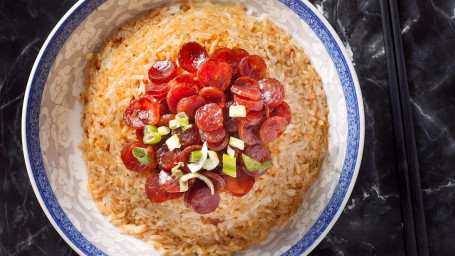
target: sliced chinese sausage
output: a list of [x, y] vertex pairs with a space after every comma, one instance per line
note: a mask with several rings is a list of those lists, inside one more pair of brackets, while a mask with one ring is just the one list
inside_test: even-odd
[[145, 184], [145, 188], [146, 194], [149, 200], [156, 203], [161, 203], [166, 201], [169, 200], [169, 193], [162, 189], [159, 184], [159, 174], [155, 172], [154, 171], [147, 179]]
[[247, 169], [243, 166], [238, 166], [236, 171], [237, 175], [236, 178], [227, 175], [223, 175], [223, 179], [224, 178], [226, 182], [225, 189], [228, 193], [234, 196], [240, 197], [245, 195], [252, 189], [255, 182], [255, 178], [247, 174], [246, 175]]
[[198, 95], [203, 98], [209, 103], [215, 103], [221, 106], [222, 107], [224, 107], [226, 102], [226, 96], [224, 92], [218, 88], [214, 87], [204, 87], [199, 91]]
[[156, 124], [158, 127], [163, 126], [167, 126], [168, 128], [169, 124], [169, 120], [170, 121], [175, 119], [175, 114], [165, 114], [160, 117], [160, 121]]
[[148, 74], [149, 79], [154, 83], [164, 83], [168, 82], [176, 76], [177, 72], [177, 66], [173, 61], [167, 60], [163, 60], [165, 61], [159, 61], [153, 64], [151, 68], [149, 69]]
[[159, 167], [164, 170], [167, 171], [171, 170], [172, 168], [178, 164], [179, 160], [180, 153], [180, 149], [174, 149], [173, 151], [169, 151], [167, 144], [163, 143], [157, 151], [156, 153], [156, 157], [158, 160]]
[[168, 93], [166, 98], [169, 109], [172, 113], [177, 113], [177, 105], [181, 99], [192, 96], [197, 94], [197, 90], [190, 84], [185, 83], [181, 83], [171, 88]]
[[262, 100], [253, 100], [244, 98], [238, 95], [234, 95], [234, 101], [236, 104], [245, 106], [248, 111], [260, 111], [263, 109], [263, 105], [264, 105]]
[[[167, 102], [165, 98], [166, 98], [165, 96], [164, 99], [160, 100], [159, 105], [159, 110], [160, 115], [164, 115], [165, 114], [170, 113], [167, 103]], [[167, 93], [166, 94], [167, 96]]]
[[211, 56], [212, 59], [215, 59], [224, 61], [228, 63], [231, 67], [232, 74], [233, 76], [237, 74], [238, 70], [238, 62], [236, 65], [235, 59], [235, 55], [234, 51], [229, 48], [225, 47], [221, 47], [223, 48], [218, 48]]
[[187, 116], [191, 119], [194, 119], [194, 116], [198, 108], [199, 108], [203, 106], [208, 103], [207, 102], [204, 98], [197, 95], [192, 96], [181, 99], [177, 105], [177, 111], [178, 113], [183, 112], [185, 112]]
[[251, 145], [260, 144], [261, 142], [261, 140], [259, 134], [259, 130], [260, 128], [256, 126], [250, 126], [240, 125], [239, 130], [239, 138], [245, 142], [246, 144]]
[[157, 84], [152, 82], [145, 84], [146, 93], [154, 97], [159, 100], [166, 98], [166, 96], [169, 90], [168, 84], [166, 83]]
[[199, 129], [194, 126], [189, 129], [183, 132], [181, 128], [179, 128], [172, 130], [172, 135], [176, 134], [178, 136], [181, 146], [182, 149], [192, 145], [196, 145], [200, 143], [201, 142], [201, 138], [199, 133]]
[[[271, 160], [271, 156], [269, 151], [267, 148], [260, 145], [252, 145], [254, 146], [250, 146], [245, 150], [244, 154], [252, 158], [261, 163], [264, 163]], [[269, 168], [266, 169], [260, 172], [258, 171], [248, 171], [246, 168], [246, 174], [247, 174], [251, 176], [256, 177], [264, 175], [269, 169]]]
[[226, 184], [225, 180], [224, 179], [221, 175], [216, 172], [212, 171], [203, 171], [202, 174], [208, 177], [213, 183], [216, 191], [220, 191], [223, 190]]
[[286, 119], [289, 125], [290, 124], [292, 119], [292, 115], [291, 112], [290, 107], [287, 103], [283, 101], [283, 103], [282, 103], [273, 109], [270, 115], [273, 116], [280, 116]]
[[233, 76], [238, 76], [239, 74], [239, 67], [241, 62], [245, 57], [249, 56], [248, 52], [246, 50], [239, 48], [234, 48], [232, 49], [233, 55], [233, 62], [237, 68], [236, 69], [236, 73], [233, 72]]
[[231, 67], [227, 62], [220, 60], [213, 59], [209, 59], [201, 65], [197, 72], [198, 77], [198, 81], [200, 82], [202, 86], [207, 87], [216, 87], [223, 91], [228, 87], [231, 81], [232, 75]]
[[251, 55], [244, 58], [243, 58], [239, 65], [239, 71], [240, 75], [250, 77], [257, 80], [259, 80], [265, 77], [267, 67], [265, 62], [262, 57], [261, 57], [257, 55]]
[[[124, 162], [125, 167], [131, 171], [137, 172], [141, 172], [151, 168], [156, 164], [155, 155], [154, 157], [153, 149], [147, 145], [146, 145], [139, 141], [129, 141], [122, 150], [121, 153], [121, 157], [123, 164]], [[144, 164], [140, 163], [138, 159], [134, 156], [132, 152], [134, 148], [142, 148], [146, 149], [146, 153], [150, 156], [151, 160], [148, 164]]]
[[213, 131], [207, 132], [200, 130], [199, 132], [203, 141], [207, 141], [209, 143], [215, 143], [219, 142], [224, 139], [227, 135], [227, 133], [223, 126]]
[[161, 170], [159, 174], [159, 186], [164, 190], [169, 193], [175, 193], [180, 192], [180, 185], [179, 180], [170, 173], [163, 170]]
[[223, 125], [223, 111], [222, 107], [214, 103], [210, 103], [200, 108], [196, 111], [195, 120], [195, 122], [199, 129], [203, 130], [204, 131], [212, 131], [217, 129]]
[[277, 80], [273, 78], [267, 78], [260, 80], [259, 83], [261, 91], [261, 95], [263, 102], [269, 106], [271, 108], [273, 108], [279, 105], [283, 102], [285, 95], [285, 93], [283, 85]]
[[138, 129], [143, 127], [146, 125], [151, 125], [156, 124], [159, 120], [160, 116], [159, 109], [159, 105], [156, 99], [150, 96], [143, 96], [143, 97], [131, 101], [130, 105], [127, 107], [124, 113], [124, 118], [125, 122], [129, 127]]
[[180, 75], [171, 80], [168, 84], [169, 88], [171, 88], [178, 84], [182, 83], [186, 83], [196, 85], [198, 85], [197, 81], [194, 80], [191, 76], [187, 74], [182, 74], [184, 75]]
[[239, 122], [237, 118], [231, 117], [229, 115], [229, 107], [233, 105], [234, 103], [234, 101], [229, 101], [223, 109], [224, 117], [223, 125], [227, 132], [236, 132], [239, 128]]
[[190, 171], [188, 167], [187, 168], [187, 163], [189, 163], [189, 159], [191, 152], [203, 149], [201, 145], [193, 145], [185, 148], [181, 153], [179, 157], [179, 161], [184, 163], [184, 165], [182, 168], [185, 173], [189, 173]]
[[178, 55], [178, 64], [179, 62], [181, 68], [191, 73], [195, 73], [204, 61], [208, 58], [208, 54], [203, 46], [196, 42], [188, 42], [183, 45], [180, 49]]
[[215, 211], [218, 206], [220, 201], [220, 197], [217, 193], [213, 194], [212, 194], [210, 189], [206, 186], [195, 186], [197, 187], [192, 187], [193, 192], [191, 193], [191, 197], [188, 199], [190, 207], [192, 210], [200, 214], [207, 214], [212, 212]]
[[246, 117], [238, 117], [239, 122], [246, 126], [251, 125], [256, 125], [260, 123], [263, 120], [264, 116], [264, 115], [263, 111], [248, 111]]
[[240, 77], [235, 81], [231, 87], [231, 92], [245, 98], [253, 100], [260, 100], [261, 98], [261, 91], [259, 85], [257, 81], [249, 77]]
[[279, 137], [285, 130], [288, 123], [285, 118], [278, 116], [274, 116], [269, 118], [262, 124], [259, 134], [261, 139], [263, 143], [268, 143], [273, 141]]
[[225, 148], [226, 148], [229, 142], [229, 137], [227, 134], [221, 141], [214, 143], [207, 142], [207, 145], [210, 150], [216, 151], [220, 151]]

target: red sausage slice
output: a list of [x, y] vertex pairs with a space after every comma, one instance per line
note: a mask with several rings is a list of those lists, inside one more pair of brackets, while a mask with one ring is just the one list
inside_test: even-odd
[[234, 77], [238, 72], [238, 65], [240, 61], [238, 62], [236, 62], [236, 55], [234, 51], [226, 47], [221, 47], [223, 48], [218, 48], [211, 56], [212, 60], [213, 59], [221, 60], [226, 62], [231, 66], [232, 74]]
[[271, 111], [271, 116], [280, 116], [286, 119], [289, 125], [290, 124], [292, 119], [292, 115], [291, 112], [290, 107], [287, 103], [283, 101], [283, 103], [274, 108], [272, 112]]
[[203, 171], [202, 174], [210, 178], [210, 179], [213, 183], [216, 191], [220, 191], [223, 190], [226, 184], [226, 183], [223, 177], [219, 174], [213, 171]]
[[156, 99], [150, 96], [144, 96], [136, 100], [132, 100], [130, 104], [126, 109], [124, 113], [124, 119], [126, 124], [130, 127], [138, 129], [138, 128], [142, 128], [146, 125], [151, 125], [156, 124], [159, 120], [160, 116], [159, 109], [159, 105]]
[[201, 136], [201, 138], [203, 141], [207, 141], [209, 143], [215, 143], [219, 142], [224, 139], [227, 135], [227, 134], [226, 130], [222, 127], [210, 132], [206, 132], [201, 130], [199, 131]]
[[177, 113], [177, 105], [181, 99], [192, 96], [197, 94], [197, 92], [195, 88], [190, 84], [183, 83], [175, 86], [170, 89], [166, 99], [170, 111], [175, 114]]
[[160, 121], [156, 124], [158, 127], [163, 126], [167, 126], [168, 128], [169, 124], [169, 120], [170, 121], [175, 119], [175, 114], [165, 114], [160, 117]]
[[200, 108], [196, 111], [195, 120], [196, 125], [202, 130], [205, 131], [212, 131], [217, 129], [223, 125], [223, 109], [218, 105], [214, 103], [210, 103]]
[[261, 142], [261, 140], [259, 134], [259, 127], [255, 126], [250, 126], [240, 125], [239, 130], [239, 138], [245, 142], [246, 144], [251, 145], [260, 144]]
[[188, 42], [183, 45], [180, 49], [178, 55], [178, 64], [179, 62], [181, 68], [191, 73], [195, 73], [201, 65], [208, 57], [208, 55], [204, 47], [196, 42]]
[[237, 95], [234, 95], [234, 101], [236, 104], [245, 106], [248, 111], [261, 111], [263, 108], [263, 104], [262, 100], [253, 100], [247, 99]]
[[261, 98], [261, 93], [259, 85], [257, 81], [249, 77], [241, 77], [236, 80], [233, 84], [231, 88], [231, 92], [245, 98], [253, 100], [260, 100]]
[[[154, 157], [153, 149], [147, 145], [146, 145], [139, 141], [129, 141], [122, 150], [121, 153], [121, 157], [123, 164], [124, 162], [125, 167], [131, 171], [137, 172], [141, 172], [151, 168], [156, 164], [155, 155]], [[137, 147], [144, 148], [145, 148], [147, 152], [148, 155], [150, 156], [151, 160], [149, 164], [141, 164], [137, 159], [132, 153], [133, 149]]]
[[246, 126], [252, 125], [256, 125], [260, 123], [263, 119], [264, 117], [263, 112], [259, 111], [248, 111], [246, 117], [239, 117], [238, 119], [240, 122], [241, 123]]
[[236, 67], [236, 73], [232, 75], [238, 77], [239, 75], [239, 69], [240, 63], [245, 57], [249, 56], [248, 52], [246, 50], [239, 48], [234, 48], [232, 50], [234, 57], [233, 61]]
[[204, 98], [197, 95], [192, 96], [181, 99], [177, 105], [177, 111], [178, 113], [183, 112], [185, 112], [187, 116], [191, 119], [194, 119], [194, 116], [198, 108], [199, 108], [207, 104], [207, 102]]
[[149, 200], [156, 203], [161, 203], [166, 201], [169, 200], [169, 193], [162, 189], [159, 184], [159, 174], [157, 173], [153, 173], [147, 178], [146, 182], [145, 187], [146, 194]]
[[267, 119], [262, 125], [259, 133], [261, 139], [263, 143], [268, 143], [273, 141], [279, 137], [285, 130], [288, 123], [285, 118], [279, 116], [275, 116]]
[[182, 83], [186, 83], [196, 85], [198, 86], [198, 84], [191, 76], [187, 74], [182, 74], [184, 75], [180, 75], [171, 80], [168, 84], [169, 86], [169, 88], [171, 88], [178, 84]]
[[169, 151], [168, 147], [164, 142], [164, 144], [160, 146], [156, 153], [156, 158], [158, 159], [158, 163], [160, 168], [166, 171], [170, 171], [173, 167], [177, 165], [179, 161], [180, 151], [181, 153], [180, 149], [174, 149], [173, 151]]
[[164, 190], [169, 193], [175, 193], [180, 192], [180, 185], [179, 180], [175, 178], [172, 174], [163, 170], [161, 170], [159, 174], [159, 186]]
[[209, 103], [215, 103], [223, 107], [225, 106], [226, 98], [226, 97], [225, 93], [221, 90], [215, 87], [204, 87], [199, 91], [198, 95], [203, 98]]
[[229, 114], [229, 107], [234, 104], [234, 101], [230, 101], [228, 102], [227, 102], [225, 107], [223, 109], [224, 116], [224, 120], [223, 125], [227, 132], [232, 133], [232, 132], [236, 132], [239, 128], [239, 122], [237, 118], [230, 117]]
[[177, 72], [177, 68], [176, 64], [172, 61], [168, 60], [163, 60], [165, 61], [159, 61], [152, 65], [148, 72], [149, 79], [154, 83], [164, 83], [168, 82], [176, 76]]
[[191, 152], [203, 149], [201, 145], [193, 145], [185, 148], [181, 153], [179, 157], [180, 160], [179, 161], [184, 163], [184, 165], [182, 168], [185, 173], [189, 173], [190, 171], [187, 165], [189, 162], [189, 157], [191, 153]]
[[220, 200], [220, 196], [216, 193], [212, 195], [211, 190], [207, 187], [202, 186], [202, 187], [196, 186], [198, 187], [193, 187], [194, 191], [191, 193], [191, 197], [189, 199], [189, 204], [191, 209], [196, 212], [200, 214], [207, 214], [212, 212], [215, 211], [219, 204]]
[[221, 141], [214, 143], [207, 142], [207, 144], [208, 148], [214, 151], [220, 151], [226, 147], [228, 145], [229, 141], [229, 137], [227, 134]]
[[172, 135], [177, 134], [178, 137], [181, 145], [181, 148], [185, 148], [192, 145], [196, 145], [200, 143], [201, 142], [201, 138], [199, 133], [199, 129], [197, 127], [193, 126], [193, 127], [189, 129], [184, 132], [180, 128], [172, 130]]
[[146, 93], [154, 97], [159, 100], [166, 98], [166, 96], [169, 90], [168, 84], [166, 83], [157, 84], [152, 82], [145, 84]]
[[198, 81], [203, 85], [201, 86], [207, 87], [211, 86], [216, 87], [223, 91], [228, 87], [231, 81], [232, 75], [231, 67], [227, 62], [219, 60], [213, 59], [209, 59], [201, 65], [197, 73], [198, 77]]
[[223, 179], [224, 178], [226, 182], [225, 189], [228, 193], [234, 196], [240, 197], [245, 195], [252, 189], [255, 182], [255, 178], [245, 173], [247, 170], [242, 166], [238, 166], [237, 169], [237, 177], [235, 178], [232, 177], [227, 175], [223, 175]]
[[240, 75], [250, 77], [257, 80], [259, 80], [265, 77], [267, 67], [265, 62], [262, 57], [261, 57], [257, 55], [252, 55], [245, 57], [240, 63], [239, 67], [239, 71]]
[[264, 103], [268, 105], [271, 109], [279, 105], [283, 102], [285, 95], [285, 93], [283, 85], [277, 80], [273, 78], [267, 78], [260, 80], [259, 83], [262, 94], [261, 96]]
[[[255, 145], [247, 148], [244, 154], [252, 158], [261, 163], [264, 163], [271, 160], [271, 156], [270, 153], [267, 148], [264, 147], [260, 145]], [[264, 175], [269, 169], [269, 168], [260, 172], [256, 171], [248, 171], [247, 168], [245, 173], [249, 175], [254, 177], [258, 177]]]

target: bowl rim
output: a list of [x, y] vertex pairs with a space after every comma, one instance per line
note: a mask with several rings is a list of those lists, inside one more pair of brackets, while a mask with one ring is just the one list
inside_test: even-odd
[[[68, 245], [80, 255], [106, 255], [83, 236], [72, 224], [57, 201], [48, 181], [43, 165], [39, 138], [39, 117], [41, 100], [48, 73], [53, 64], [58, 53], [66, 40], [85, 18], [107, 0], [78, 0], [65, 14], [54, 27], [42, 46], [31, 71], [24, 96], [21, 127], [23, 152], [28, 175], [35, 194], [45, 214], [55, 229]], [[309, 25], [324, 46], [333, 62], [338, 61], [335, 66], [337, 74], [340, 79], [346, 104], [348, 130], [346, 154], [338, 182], [330, 200], [314, 224], [299, 241], [286, 251], [282, 255], [307, 255], [323, 240], [340, 216], [351, 194], [357, 178], [363, 153], [365, 128], [363, 99], [355, 70], [344, 45], [335, 31], [321, 13], [307, 0], [279, 0]], [[57, 215], [61, 218], [57, 224], [56, 219]], [[37, 72], [43, 69], [48, 72]], [[46, 196], [51, 200], [45, 200]]]

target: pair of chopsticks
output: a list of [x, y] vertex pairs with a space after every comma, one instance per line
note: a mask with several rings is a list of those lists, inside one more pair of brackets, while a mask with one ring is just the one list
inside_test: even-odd
[[412, 255], [425, 256], [429, 255], [426, 227], [420, 177], [414, 130], [411, 110], [406, 69], [401, 36], [401, 31], [397, 4], [396, 0], [380, 0], [383, 28], [385, 49], [387, 60], [389, 79], [389, 87], [391, 100], [393, 121], [398, 167], [398, 176], [399, 182], [406, 251], [408, 255]]

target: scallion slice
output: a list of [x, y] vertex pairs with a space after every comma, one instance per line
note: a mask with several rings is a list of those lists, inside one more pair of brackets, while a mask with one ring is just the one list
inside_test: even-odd
[[232, 117], [246, 117], [246, 107], [242, 105], [231, 105], [229, 109], [229, 116]]
[[159, 135], [160, 134], [162, 136], [166, 135], [170, 133], [170, 128], [169, 128], [165, 126], [160, 126], [162, 127], [158, 127], [157, 131]]
[[188, 191], [189, 187], [188, 186], [188, 181], [183, 181], [179, 180], [179, 182], [180, 192], [184, 192]]
[[169, 128], [173, 130], [174, 129], [176, 129], [180, 127], [179, 122], [178, 124], [177, 120], [173, 119], [174, 120], [170, 120], [169, 123]]
[[174, 135], [167, 139], [166, 142], [167, 145], [169, 150], [171, 151], [175, 149], [176, 148], [180, 148], [181, 146], [179, 139], [177, 135], [178, 134], [174, 134]]
[[195, 172], [199, 171], [203, 166], [207, 159], [207, 155], [208, 151], [207, 142], [204, 142], [201, 152], [201, 156], [200, 160], [196, 163], [192, 163], [187, 165], [187, 166], [190, 170], [190, 171], [194, 173]]
[[182, 128], [181, 128], [183, 132], [187, 131], [187, 130], [192, 128], [194, 126], [192, 124], [188, 124], [190, 125], [182, 126]]
[[234, 137], [230, 137], [229, 141], [229, 145], [233, 147], [235, 147], [241, 150], [243, 150], [245, 146], [244, 141], [241, 140]]
[[189, 162], [193, 163], [197, 162], [201, 159], [202, 155], [202, 151], [200, 150], [196, 150], [198, 151], [192, 151], [190, 154]]
[[225, 174], [235, 178], [236, 176], [236, 159], [235, 157], [231, 157], [227, 154], [223, 154], [223, 165], [222, 172]]
[[177, 171], [178, 170], [180, 170], [178, 169], [184, 165], [184, 163], [183, 162], [179, 162], [176, 166], [171, 169], [172, 174], [173, 173]]
[[248, 171], [258, 171], [261, 167], [261, 163], [250, 157], [244, 154], [242, 154], [242, 158], [245, 165]]
[[185, 182], [189, 180], [189, 179], [196, 178], [200, 179], [205, 182], [210, 189], [213, 196], [214, 193], [215, 195], [215, 189], [212, 181], [206, 176], [202, 174], [195, 172], [197, 173], [189, 173], [184, 175], [180, 178], [180, 182], [181, 181]]
[[161, 136], [157, 131], [157, 130], [156, 126], [152, 125], [146, 125], [144, 128], [144, 132], [143, 143], [148, 144], [155, 144], [161, 141]]
[[209, 150], [208, 153], [209, 158], [206, 161], [203, 166], [203, 169], [209, 170], [209, 171], [214, 169], [218, 166], [219, 162], [219, 159], [217, 153], [214, 151]]
[[227, 149], [227, 154], [231, 157], [235, 157], [235, 152], [228, 144]]
[[259, 172], [261, 172], [267, 169], [272, 167], [273, 166], [270, 161], [267, 161], [262, 164], [260, 170], [259, 168]]
[[188, 126], [189, 124], [189, 118], [186, 114], [185, 112], [182, 112], [178, 113], [175, 117], [175, 119], [181, 127]]
[[151, 162], [151, 158], [147, 153], [146, 149], [141, 147], [137, 147], [132, 150], [133, 157], [134, 156], [139, 162], [140, 163], [146, 165], [150, 163]]

